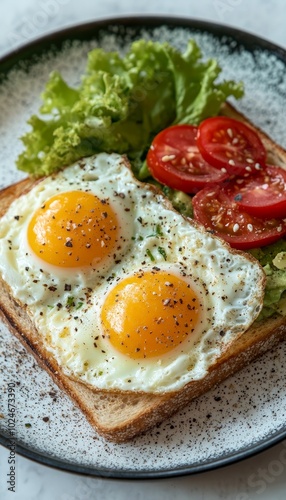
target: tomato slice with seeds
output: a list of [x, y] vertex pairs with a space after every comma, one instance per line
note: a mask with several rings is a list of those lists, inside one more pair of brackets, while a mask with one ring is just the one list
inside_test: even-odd
[[280, 167], [272, 166], [268, 166], [255, 175], [245, 179], [239, 178], [227, 183], [227, 194], [245, 211], [254, 216], [262, 218], [286, 218], [286, 171]]
[[191, 125], [174, 125], [160, 132], [154, 139], [147, 155], [147, 165], [153, 177], [161, 183], [166, 185], [174, 189], [180, 190], [186, 193], [194, 193], [206, 186], [221, 182], [228, 178], [228, 174], [215, 168], [203, 159], [196, 142], [198, 128]]
[[258, 134], [251, 128], [240, 121], [230, 118], [221, 116], [206, 119], [200, 125], [198, 129], [197, 144], [202, 155], [205, 160], [218, 169], [224, 169], [231, 175], [243, 176], [255, 172], [265, 165], [266, 159], [266, 151]]
[[269, 219], [262, 219], [251, 215], [241, 209], [236, 202], [232, 200], [221, 186], [216, 186], [203, 189], [196, 194], [193, 199], [194, 218], [208, 230], [212, 232], [226, 241], [234, 248], [244, 250], [257, 247], [261, 247], [273, 243], [286, 234], [286, 223], [282, 220], [273, 218]]

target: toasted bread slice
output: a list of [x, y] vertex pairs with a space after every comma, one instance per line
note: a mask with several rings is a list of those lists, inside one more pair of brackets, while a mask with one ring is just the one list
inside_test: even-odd
[[[230, 348], [211, 366], [208, 373], [203, 379], [191, 382], [179, 391], [160, 395], [144, 394], [117, 393], [100, 391], [95, 391], [80, 382], [71, 379], [64, 374], [56, 361], [46, 349], [34, 325], [24, 309], [13, 297], [7, 284], [0, 279], [0, 309], [3, 319], [11, 330], [33, 354], [41, 365], [49, 372], [58, 386], [67, 392], [83, 412], [91, 424], [102, 435], [107, 439], [120, 443], [131, 439], [138, 434], [142, 433], [184, 407], [193, 399], [205, 393], [214, 386], [245, 366], [250, 362], [276, 345], [286, 337], [286, 318], [275, 316], [254, 324], [232, 344]], [[27, 179], [0, 191], [0, 218], [13, 200], [31, 188], [35, 181], [31, 179]], [[286, 168], [286, 152], [272, 141], [268, 136], [250, 124], [259, 134], [269, 153], [269, 161]], [[225, 105], [222, 110], [223, 114], [249, 123], [246, 118], [229, 105]]]

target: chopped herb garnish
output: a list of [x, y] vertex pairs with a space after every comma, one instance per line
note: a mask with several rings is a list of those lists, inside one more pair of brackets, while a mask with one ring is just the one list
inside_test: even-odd
[[67, 306], [70, 307], [74, 307], [75, 305], [74, 301], [74, 297], [70, 296], [67, 298]]
[[167, 260], [167, 255], [165, 249], [162, 247], [158, 247], [158, 252], [163, 256], [164, 260]]
[[66, 305], [68, 308], [75, 307], [76, 310], [81, 308], [84, 303], [85, 302], [80, 301], [76, 304], [74, 300], [74, 298], [73, 296], [69, 296], [67, 299], [67, 301]]
[[150, 250], [151, 249], [147, 249], [146, 252], [148, 256], [151, 260], [151, 261], [155, 261], [155, 259], [153, 255]]
[[161, 225], [158, 224], [156, 227], [156, 235], [159, 236], [163, 236], [163, 231], [162, 233]]
[[161, 230], [161, 225], [158, 224], [156, 227], [156, 231], [155, 233], [151, 233], [151, 234], [147, 236], [147, 238], [154, 237], [156, 237], [163, 236], [162, 229]]

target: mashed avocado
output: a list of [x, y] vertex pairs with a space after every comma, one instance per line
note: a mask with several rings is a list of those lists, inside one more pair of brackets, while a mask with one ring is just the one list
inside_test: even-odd
[[259, 320], [260, 319], [269, 317], [275, 313], [286, 315], [286, 239], [283, 238], [274, 244], [257, 249], [254, 249], [249, 251], [261, 264], [266, 275], [266, 285], [264, 301], [264, 306], [260, 314]]

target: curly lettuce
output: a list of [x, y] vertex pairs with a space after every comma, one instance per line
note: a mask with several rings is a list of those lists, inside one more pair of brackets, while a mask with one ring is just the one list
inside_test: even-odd
[[183, 54], [168, 44], [141, 40], [134, 42], [128, 52], [123, 58], [117, 52], [106, 52], [101, 49], [94, 49], [89, 53], [86, 69], [78, 88], [71, 88], [58, 72], [53, 72], [42, 95], [43, 102], [38, 115], [33, 115], [28, 122], [31, 128], [22, 138], [24, 149], [17, 161], [17, 167], [31, 175], [38, 176], [48, 175], [68, 165], [82, 157], [101, 152], [115, 152], [128, 155], [133, 165], [135, 173], [141, 178], [149, 174], [144, 169], [139, 173], [148, 148], [153, 138], [159, 131], [172, 124], [185, 123], [197, 124], [204, 118], [218, 114], [221, 105], [230, 95], [239, 98], [243, 95], [243, 84], [232, 81], [216, 82], [221, 70], [216, 60], [203, 61], [201, 52], [194, 40], [190, 40]]

